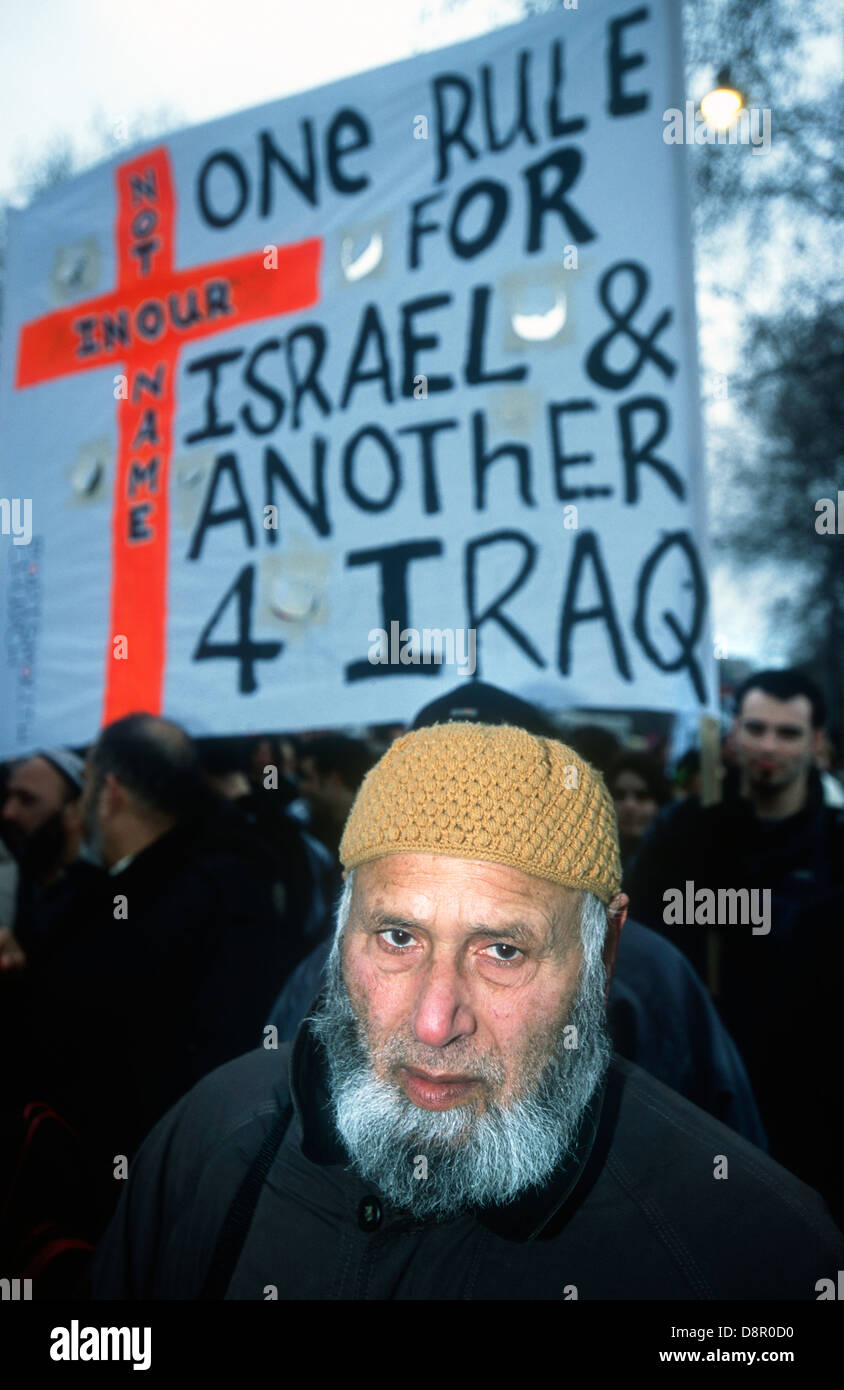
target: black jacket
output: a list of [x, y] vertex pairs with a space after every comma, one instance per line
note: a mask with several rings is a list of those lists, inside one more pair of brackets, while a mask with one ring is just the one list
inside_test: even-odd
[[[733, 769], [725, 780], [722, 802], [704, 808], [696, 797], [666, 808], [653, 825], [640, 850], [624, 873], [623, 891], [629, 895], [631, 916], [672, 938], [702, 972], [705, 968], [705, 928], [665, 925], [663, 892], [668, 888], [682, 888], [688, 879], [698, 888], [727, 888], [770, 889], [772, 894], [772, 938], [778, 943], [791, 943], [809, 927], [822, 922], [829, 910], [844, 907], [844, 810], [824, 804], [822, 783], [816, 771], [810, 775], [806, 805], [796, 814], [775, 821], [759, 818], [750, 802], [740, 796], [738, 773]], [[724, 932], [726, 943], [739, 934]]]
[[[257, 1207], [225, 1296], [231, 1299], [563, 1299], [815, 1299], [817, 1282], [843, 1266], [844, 1243], [818, 1196], [744, 1140], [630, 1064], [616, 1057], [582, 1131], [576, 1156], [542, 1189], [504, 1207], [469, 1212], [445, 1223], [413, 1223], [355, 1175], [327, 1114], [323, 1056], [305, 1023], [291, 1048], [253, 1052], [206, 1078], [155, 1128], [132, 1166], [127, 1188], [93, 1263], [93, 1296], [108, 1299], [195, 1299], [201, 1295], [227, 1209], [275, 1119], [292, 1094], [295, 1113], [260, 1191]], [[713, 1175], [725, 1157], [728, 1178]]]
[[203, 824], [172, 829], [141, 852], [122, 871], [101, 876], [95, 893], [86, 894], [87, 916], [79, 910], [52, 933], [50, 950], [39, 966], [27, 1051], [28, 1095], [49, 1101], [96, 1150], [131, 1155], [152, 1125], [203, 1075], [261, 1042], [264, 1016], [291, 966], [287, 936], [274, 899], [274, 868], [248, 826], [226, 807], [214, 808]]

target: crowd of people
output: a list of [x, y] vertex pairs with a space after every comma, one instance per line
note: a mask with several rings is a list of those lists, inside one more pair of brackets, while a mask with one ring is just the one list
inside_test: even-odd
[[[153, 1239], [153, 1208], [164, 1190], [187, 1209], [216, 1135], [224, 1168], [223, 1120], [235, 1130], [271, 1112], [281, 1072], [291, 1074], [264, 1169], [287, 1152], [296, 1210], [277, 1219], [306, 1241], [297, 1213], [323, 1201], [313, 1170], [356, 1172], [359, 1233], [380, 1226], [383, 1207], [420, 1227], [489, 1214], [495, 1241], [522, 1240], [526, 1193], [548, 1195], [565, 1169], [567, 1197], [548, 1206], [566, 1240], [599, 1237], [602, 1217], [585, 1215], [606, 1176], [597, 1154], [638, 1167], [668, 1142], [677, 1168], [664, 1218], [681, 1228], [709, 1296], [789, 1296], [817, 1254], [810, 1231], [834, 1250], [834, 1228], [819, 1202], [802, 1223], [792, 1213], [811, 1197], [781, 1169], [818, 1191], [838, 1223], [844, 1218], [837, 1140], [840, 1088], [833, 1023], [844, 893], [844, 790], [830, 769], [824, 700], [800, 671], [760, 671], [737, 692], [734, 723], [723, 741], [720, 800], [702, 804], [699, 755], [692, 749], [670, 767], [645, 747], [625, 747], [603, 727], [553, 717], [506, 692], [472, 679], [420, 710], [410, 729], [195, 740], [170, 720], [138, 712], [106, 726], [88, 749], [45, 748], [3, 770], [0, 881], [0, 1027], [5, 1065], [0, 1093], [0, 1273], [32, 1279], [39, 1296], [262, 1297], [218, 1255], [224, 1185], [166, 1262]], [[587, 959], [571, 992], [557, 945], [525, 948], [518, 931], [489, 930], [483, 956], [471, 956], [480, 991], [522, 989], [525, 1005], [549, 1012], [551, 980], [582, 1022], [576, 1065], [550, 1046], [527, 1097], [514, 1082], [514, 1059], [538, 1055], [542, 1047], [490, 1012], [491, 1057], [477, 1051], [485, 1026], [469, 967], [426, 987], [425, 1001], [389, 1023], [416, 968], [371, 955], [375, 917], [379, 951], [425, 955], [454, 903], [485, 906], [526, 896], [524, 937], [575, 912], [595, 907], [594, 987], [586, 1005]], [[725, 1125], [737, 1143], [732, 1189], [754, 1236], [773, 1219], [793, 1257], [791, 1276], [765, 1286], [763, 1253], [736, 1266], [710, 1249], [694, 1214], [694, 1128], [723, 1157]], [[652, 1294], [595, 1270], [592, 1256], [581, 1275], [602, 1297], [670, 1296], [671, 1276], [655, 1257]], [[401, 1039], [408, 1043], [394, 1153], [372, 1137], [394, 1115], [374, 1081], [392, 1077]], [[417, 1157], [438, 1154], [440, 1181], [397, 1173], [411, 1146]], [[315, 1268], [309, 1296], [453, 1296], [419, 1290], [368, 1294], [335, 1293]], [[502, 1153], [506, 1134], [520, 1178], [484, 1167], [487, 1150]], [[466, 1112], [512, 1128], [462, 1140]], [[549, 1075], [579, 1105], [541, 1111]], [[616, 1203], [616, 1217], [642, 1258], [647, 1241]], [[754, 1170], [780, 1205], [748, 1197]], [[293, 1108], [302, 1150], [289, 1156]], [[533, 1297], [552, 1267], [538, 1258]], [[731, 910], [707, 916], [701, 893]], [[423, 899], [436, 922], [415, 930]], [[130, 1245], [146, 1274], [129, 1278]], [[644, 1104], [664, 1118], [642, 1127]], [[428, 1257], [447, 1259], [449, 1236]], [[766, 910], [744, 921], [743, 902]], [[679, 893], [685, 916], [665, 909]]]

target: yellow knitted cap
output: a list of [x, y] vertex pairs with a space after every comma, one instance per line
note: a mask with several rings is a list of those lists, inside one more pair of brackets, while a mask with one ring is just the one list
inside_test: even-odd
[[340, 846], [340, 859], [347, 870], [388, 854], [427, 853], [500, 863], [570, 888], [592, 892], [606, 904], [620, 890], [621, 872], [614, 806], [601, 776], [570, 748], [556, 740], [534, 736], [517, 727], [455, 722], [419, 729], [398, 739], [365, 778], [348, 817]]

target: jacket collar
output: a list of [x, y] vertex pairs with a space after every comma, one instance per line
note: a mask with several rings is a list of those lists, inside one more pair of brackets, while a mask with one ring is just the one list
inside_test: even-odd
[[[476, 1220], [501, 1238], [526, 1242], [551, 1234], [568, 1219], [574, 1208], [580, 1204], [603, 1166], [617, 1107], [618, 1082], [612, 1063], [587, 1109], [572, 1153], [562, 1162], [542, 1189], [532, 1188], [508, 1204], [478, 1208], [473, 1213]], [[306, 1017], [298, 1030], [291, 1050], [289, 1066], [289, 1095], [301, 1127], [303, 1156], [318, 1165], [341, 1165], [349, 1169], [352, 1163], [332, 1121], [324, 1053], [313, 1035]], [[318, 1005], [316, 1000], [309, 1013]]]
[[182, 862], [190, 843], [190, 827], [178, 823], [160, 835], [141, 850], [123, 857], [108, 870], [109, 875], [120, 877], [125, 875], [143, 885], [159, 881], [159, 877], [169, 874], [173, 862]]
[[[302, 1150], [305, 1157], [321, 1166], [335, 1164], [349, 1166], [350, 1158], [336, 1130], [330, 1111], [330, 1098], [326, 1067], [322, 1049], [312, 1032], [306, 1015], [296, 1034], [290, 1056], [288, 1081], [290, 1098], [303, 1135]], [[319, 996], [307, 1013], [312, 1013], [319, 1003]]]

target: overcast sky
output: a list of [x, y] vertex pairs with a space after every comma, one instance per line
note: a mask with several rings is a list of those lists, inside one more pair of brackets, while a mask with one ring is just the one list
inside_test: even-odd
[[40, 157], [59, 133], [65, 133], [79, 143], [89, 140], [96, 118], [111, 126], [165, 108], [173, 112], [180, 125], [197, 123], [485, 32], [520, 17], [519, 0], [466, 0], [454, 10], [443, 0], [238, 0], [148, 0], [135, 5], [122, 0], [1, 0], [0, 19], [0, 196], [12, 194], [24, 164]]

